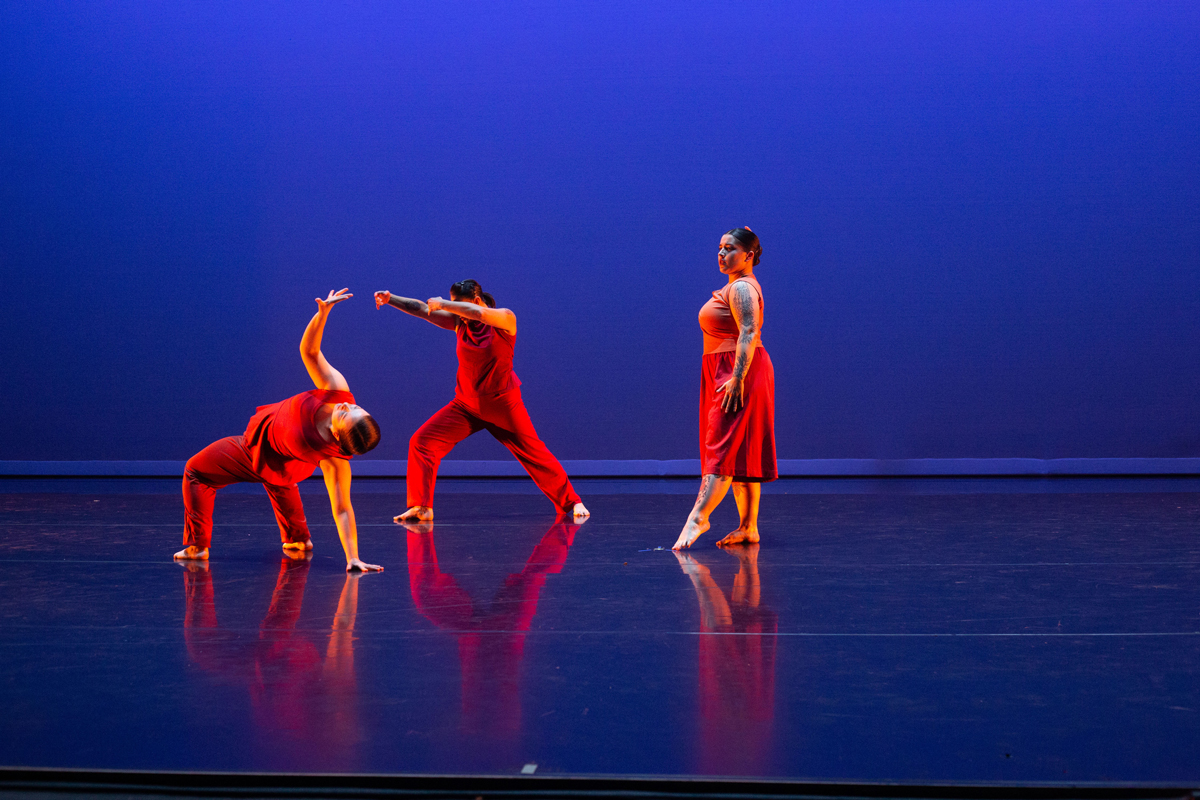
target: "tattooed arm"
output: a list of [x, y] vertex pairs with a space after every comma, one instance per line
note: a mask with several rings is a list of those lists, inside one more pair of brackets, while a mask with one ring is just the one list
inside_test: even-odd
[[744, 399], [744, 381], [755, 353], [759, 331], [759, 323], [756, 312], [757, 296], [752, 287], [744, 281], [737, 281], [732, 284], [730, 309], [739, 329], [732, 376], [718, 389], [718, 393], [724, 393], [721, 397], [721, 406], [726, 413], [734, 413], [742, 407]]
[[426, 320], [439, 327], [450, 330], [455, 330], [456, 320], [454, 315], [445, 311], [431, 310], [425, 302], [392, 294], [388, 291], [384, 290], [375, 292], [375, 298], [377, 309], [385, 305], [390, 305], [410, 315]]
[[435, 296], [427, 301], [427, 306], [431, 309], [431, 313], [447, 313], [471, 320], [479, 321], [513, 335], [517, 333], [515, 313], [506, 308], [491, 308], [485, 305], [480, 301], [454, 301]]

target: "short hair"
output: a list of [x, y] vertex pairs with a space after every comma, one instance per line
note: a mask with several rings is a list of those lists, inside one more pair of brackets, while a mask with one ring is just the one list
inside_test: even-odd
[[343, 435], [339, 440], [339, 445], [343, 453], [348, 456], [358, 455], [368, 452], [377, 446], [381, 438], [380, 428], [378, 424], [370, 414], [364, 411], [362, 417], [352, 426], [344, 431]]
[[757, 266], [760, 262], [762, 250], [757, 234], [747, 227], [742, 226], [727, 231], [725, 235], [729, 235], [735, 238], [746, 252], [750, 252], [754, 255], [753, 266]]
[[451, 296], [468, 297], [472, 298], [479, 297], [484, 301], [486, 305], [492, 308], [497, 307], [494, 298], [489, 294], [483, 291], [480, 284], [476, 281], [471, 279], [468, 279], [453, 283], [450, 289]]

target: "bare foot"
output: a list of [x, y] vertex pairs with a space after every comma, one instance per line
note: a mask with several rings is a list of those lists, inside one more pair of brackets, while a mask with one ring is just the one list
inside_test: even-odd
[[757, 528], [746, 529], [738, 528], [716, 543], [718, 547], [724, 547], [734, 545], [746, 545], [757, 544], [760, 540], [759, 534]]
[[572, 509], [572, 516], [576, 518], [585, 517], [583, 518], [590, 517], [590, 511], [586, 508], [582, 502], [577, 502]]
[[681, 532], [675, 544], [672, 546], [672, 550], [679, 550], [685, 548], [689, 548], [697, 538], [709, 529], [710, 524], [707, 519], [696, 516], [692, 516], [688, 520]]
[[424, 522], [433, 520], [433, 510], [431, 507], [417, 506], [412, 506], [401, 514], [393, 518], [394, 523], [401, 524], [407, 522]]
[[293, 561], [311, 561], [313, 557], [312, 549], [304, 549], [284, 548], [284, 556]]
[[365, 563], [357, 558], [352, 558], [347, 561], [346, 572], [360, 571], [364, 572], [373, 571], [383, 571], [383, 567], [378, 565]]
[[309, 551], [313, 549], [311, 539], [303, 542], [284, 542], [282, 546], [284, 550]]
[[209, 560], [209, 552], [208, 548], [198, 548], [194, 546], [190, 546], [174, 554], [174, 560]]

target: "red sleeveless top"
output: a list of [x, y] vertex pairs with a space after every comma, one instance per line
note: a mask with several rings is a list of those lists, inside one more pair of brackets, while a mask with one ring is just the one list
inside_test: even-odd
[[466, 399], [494, 396], [517, 388], [521, 385], [512, 367], [516, 336], [481, 322], [459, 318], [456, 326], [458, 367], [456, 386], [456, 396]]
[[349, 391], [313, 389], [274, 404], [258, 407], [254, 416], [250, 420], [244, 434], [244, 442], [252, 457], [253, 469], [270, 485], [289, 485], [308, 478], [322, 459], [333, 457], [347, 459], [336, 442], [326, 442], [317, 430], [316, 415], [322, 404], [354, 403], [354, 397]]
[[719, 291], [713, 292], [712, 296], [700, 310], [699, 321], [704, 339], [704, 354], [735, 351], [740, 330], [730, 308], [729, 296], [735, 282], [745, 282], [751, 286], [758, 298], [757, 319], [759, 333], [754, 346], [761, 346], [761, 333], [763, 321], [764, 304], [762, 290], [756, 279], [751, 274], [729, 283]]

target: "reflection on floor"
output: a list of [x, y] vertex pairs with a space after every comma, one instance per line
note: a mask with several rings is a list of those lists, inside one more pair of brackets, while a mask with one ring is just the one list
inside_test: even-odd
[[[315, 741], [331, 763], [352, 763], [353, 751], [362, 738], [357, 711], [358, 692], [355, 678], [353, 634], [361, 573], [347, 574], [331, 626], [324, 658], [311, 638], [296, 634], [310, 565], [310, 553], [283, 550], [277, 580], [256, 639], [247, 639], [241, 631], [218, 626], [212, 574], [206, 562], [183, 563], [185, 605], [183, 631], [189, 660], [216, 681], [245, 688], [251, 709], [250, 731], [261, 740], [254, 744], [263, 751], [273, 751], [272, 765], [284, 764], [293, 751], [288, 740]], [[289, 768], [303, 771], [307, 765], [301, 758]], [[322, 703], [308, 702], [309, 696], [321, 695]]]
[[464, 732], [470, 735], [490, 734], [497, 744], [512, 750], [510, 762], [520, 757], [516, 750], [522, 725], [520, 673], [526, 635], [537, 612], [538, 599], [548, 574], [560, 573], [579, 525], [557, 519], [533, 550], [523, 569], [506, 577], [487, 605], [476, 602], [451, 575], [440, 570], [434, 544], [434, 523], [406, 526], [409, 582], [413, 601], [418, 612], [440, 629], [452, 633], [457, 641], [462, 677], [462, 715]]
[[774, 711], [775, 653], [778, 626], [775, 614], [761, 604], [761, 586], [757, 563], [759, 544], [732, 548], [729, 552], [739, 559], [739, 571], [733, 582], [732, 592], [727, 596], [712, 577], [711, 571], [687, 552], [675, 553], [682, 569], [693, 581], [700, 607], [700, 621], [698, 681], [699, 717], [697, 724], [699, 763], [707, 774], [765, 774], [769, 755]]
[[691, 552], [667, 551], [691, 502], [685, 483], [653, 482], [661, 492], [611, 481], [580, 485], [595, 517], [582, 525], [554, 518], [545, 500], [520, 482], [447, 482], [435, 524], [405, 528], [389, 522], [404, 500], [395, 483], [359, 481], [355, 500], [364, 557], [387, 567], [382, 574], [346, 576], [333, 523], [311, 508], [315, 554], [294, 560], [280, 550], [269, 503], [259, 490], [219, 494], [211, 563], [173, 564], [183, 519], [177, 484], [163, 481], [0, 481], [0, 765], [86, 768], [455, 774], [712, 775], [843, 781], [958, 782], [1150, 782], [1195, 784], [1200, 773], [1200, 488], [1195, 481], [1085, 481], [778, 482], [763, 499], [763, 545], [721, 551], [711, 544], [736, 522], [731, 502]]

